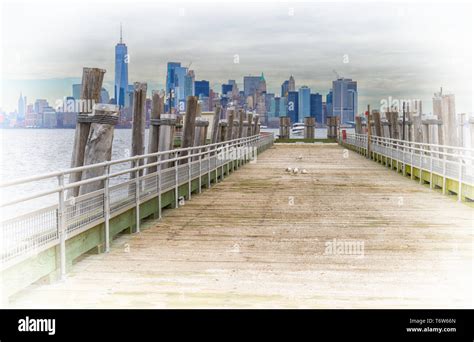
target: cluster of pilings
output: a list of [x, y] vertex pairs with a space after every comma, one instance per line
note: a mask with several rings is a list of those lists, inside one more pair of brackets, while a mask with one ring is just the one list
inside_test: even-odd
[[[363, 123], [361, 115], [355, 118], [355, 132], [359, 134], [366, 134], [369, 128], [366, 122], [370, 122], [371, 135], [381, 137], [421, 143], [454, 146], [461, 146], [462, 143], [459, 138], [456, 125], [451, 123], [447, 124], [448, 118], [429, 118], [423, 119], [421, 115], [417, 113], [411, 112], [409, 110], [401, 112], [393, 110], [387, 111], [382, 114], [377, 110], [369, 111], [369, 115], [367, 120]], [[471, 137], [474, 136], [474, 125], [470, 123]]]
[[[119, 107], [115, 105], [98, 103], [102, 86], [105, 70], [96, 68], [83, 68], [81, 102], [93, 104], [84, 107], [83, 112], [79, 113], [76, 127], [71, 166], [74, 168], [103, 162], [111, 160], [114, 132], [114, 128], [119, 118]], [[150, 118], [149, 141], [147, 153], [152, 153], [173, 150], [177, 128], [183, 126], [181, 141], [181, 147], [185, 148], [204, 145], [208, 142], [206, 138], [208, 134], [209, 120], [201, 116], [201, 108], [197, 97], [191, 95], [187, 99], [186, 111], [185, 115], [164, 113], [164, 97], [159, 91], [152, 91], [152, 105]], [[258, 116], [246, 113], [242, 110], [228, 109], [224, 120], [220, 120], [222, 108], [217, 106], [212, 117], [212, 130], [210, 142], [217, 143], [259, 134], [260, 129]], [[134, 82], [131, 157], [145, 154], [146, 103], [147, 83]], [[102, 167], [98, 167], [71, 174], [69, 181], [71, 183], [104, 175], [107, 170]], [[68, 198], [73, 197], [101, 189], [104, 185], [103, 180], [71, 188], [68, 192]], [[145, 171], [149, 174], [158, 171], [158, 166], [151, 166], [138, 172], [141, 177]], [[146, 160], [147, 164], [157, 163], [157, 157], [151, 157]], [[145, 161], [141, 158], [139, 164], [133, 164], [132, 167], [142, 166]], [[138, 175], [134, 171], [129, 177], [134, 178]], [[187, 159], [181, 159], [180, 163], [186, 163]], [[184, 156], [187, 152], [183, 151], [180, 156]], [[162, 159], [167, 159], [165, 154]]]

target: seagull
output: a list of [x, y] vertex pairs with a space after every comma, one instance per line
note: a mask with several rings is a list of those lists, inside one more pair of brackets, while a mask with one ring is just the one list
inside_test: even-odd
[[293, 168], [293, 173], [296, 174], [298, 174], [299, 170], [300, 169], [296, 168], [294, 170]]
[[291, 167], [287, 167], [289, 168], [286, 168], [286, 172], [292, 172], [293, 171]]
[[300, 154], [297, 158], [298, 160], [302, 160], [303, 158], [302, 154], [301, 156]]
[[303, 174], [307, 174], [309, 172], [305, 169], [304, 169], [300, 172]]

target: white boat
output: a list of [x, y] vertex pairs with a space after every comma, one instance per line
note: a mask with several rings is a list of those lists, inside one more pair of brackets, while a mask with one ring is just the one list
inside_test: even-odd
[[305, 127], [304, 123], [294, 123], [292, 127], [292, 129], [291, 133], [294, 135], [303, 135], [304, 131], [304, 127]]

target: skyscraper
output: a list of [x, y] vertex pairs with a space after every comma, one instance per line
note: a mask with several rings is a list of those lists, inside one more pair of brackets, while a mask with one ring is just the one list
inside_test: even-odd
[[296, 91], [295, 82], [294, 76], [290, 75], [288, 86], [288, 91]]
[[310, 98], [311, 92], [310, 88], [306, 86], [303, 86], [299, 88], [298, 95], [298, 115], [299, 119], [301, 119], [305, 117], [309, 117], [311, 113], [311, 105]]
[[175, 82], [174, 87], [174, 94], [176, 102], [176, 108], [180, 111], [186, 111], [186, 96], [187, 98], [185, 83], [186, 85], [186, 77], [188, 73], [188, 68], [184, 67], [174, 67], [174, 73], [175, 77], [174, 78]]
[[290, 118], [292, 124], [298, 122], [299, 118], [298, 102], [298, 92], [294, 91], [290, 91], [288, 92], [287, 103], [287, 114]]
[[282, 83], [281, 88], [281, 96], [282, 98], [287, 96], [287, 95], [289, 88], [289, 82], [290, 81], [286, 80]]
[[310, 108], [311, 106], [310, 112], [310, 116], [315, 118], [316, 122], [322, 124], [323, 124], [325, 119], [323, 116], [323, 106], [322, 97], [319, 93], [315, 93], [310, 95]]
[[244, 76], [243, 83], [244, 81], [244, 95], [247, 99], [248, 96], [254, 96], [259, 86], [261, 77], [259, 76]]
[[175, 80], [175, 69], [179, 67], [181, 67], [181, 63], [177, 62], [168, 62], [167, 65], [166, 87], [166, 92], [167, 100], [165, 106], [168, 112], [169, 110], [170, 112], [170, 104], [173, 109], [175, 106], [175, 100], [174, 96], [175, 86], [176, 81]]
[[332, 91], [333, 96], [332, 101], [332, 108], [333, 116], [337, 116], [340, 117], [341, 123], [353, 122], [355, 117], [355, 113], [357, 113], [357, 82], [350, 79], [343, 78], [339, 78], [333, 82]]
[[194, 86], [194, 90], [195, 96], [202, 97], [209, 97], [210, 95], [210, 88], [209, 81], [205, 80], [200, 80], [202, 81], [195, 81]]
[[82, 89], [82, 84], [73, 84], [72, 87], [72, 95], [75, 100], [79, 100], [80, 98], [81, 93]]
[[327, 116], [333, 116], [333, 106], [332, 108], [333, 95], [332, 90], [329, 90], [329, 92], [326, 96], [326, 112]]
[[120, 39], [119, 43], [115, 46], [115, 80], [114, 91], [115, 103], [121, 107], [125, 106], [125, 100], [128, 84], [128, 50], [126, 44], [123, 43], [122, 34], [122, 27], [120, 24]]
[[25, 116], [26, 112], [26, 108], [27, 104], [26, 97], [23, 97], [21, 92], [20, 91], [20, 96], [18, 100], [18, 118], [19, 120], [23, 120]]

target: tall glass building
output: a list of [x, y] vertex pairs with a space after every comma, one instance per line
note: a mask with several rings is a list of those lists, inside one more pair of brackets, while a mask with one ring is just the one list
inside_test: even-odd
[[292, 124], [298, 122], [299, 118], [298, 102], [298, 92], [294, 91], [290, 91], [288, 92], [287, 101], [287, 116], [289, 116]]
[[194, 86], [194, 90], [195, 96], [202, 97], [209, 97], [210, 90], [210, 86], [209, 81], [203, 80], [199, 81], [195, 81]]
[[342, 78], [333, 81], [332, 92], [333, 96], [332, 107], [333, 116], [337, 116], [340, 117], [341, 123], [350, 123], [354, 122], [355, 115], [357, 112], [357, 82], [350, 79]]
[[120, 26], [120, 39], [119, 43], [115, 47], [115, 78], [114, 91], [115, 103], [121, 107], [125, 106], [127, 93], [128, 81], [128, 52], [126, 44], [123, 43], [122, 34], [122, 29]]
[[165, 106], [167, 111], [171, 110], [170, 109], [170, 103], [172, 108], [175, 107], [176, 102], [174, 97], [170, 96], [170, 94], [174, 93], [176, 80], [175, 79], [175, 69], [179, 67], [181, 67], [181, 63], [177, 62], [168, 62], [167, 65], [166, 87], [166, 92], [167, 100]]
[[298, 115], [299, 119], [303, 119], [305, 117], [309, 117], [311, 113], [310, 100], [311, 91], [309, 87], [305, 86], [303, 86], [299, 88], [298, 95]]
[[324, 123], [323, 112], [323, 108], [322, 97], [319, 93], [315, 93], [310, 95], [310, 116], [315, 118], [316, 122], [321, 124]]

